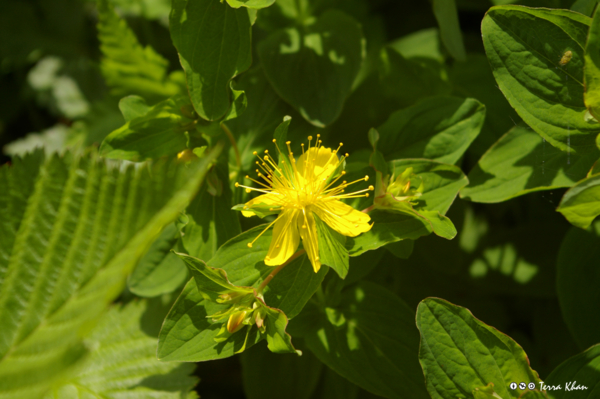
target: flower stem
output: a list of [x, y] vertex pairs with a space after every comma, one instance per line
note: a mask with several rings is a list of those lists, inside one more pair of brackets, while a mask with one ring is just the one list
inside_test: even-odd
[[283, 268], [289, 264], [294, 260], [306, 252], [305, 251], [304, 249], [298, 251], [293, 255], [285, 262], [274, 269], [261, 284], [258, 289], [258, 293], [262, 293], [264, 289], [270, 282]]
[[366, 213], [368, 213], [373, 210], [375, 205], [374, 204], [362, 210], [361, 212]]
[[221, 123], [220, 125], [223, 130], [227, 136], [234, 150], [237, 165], [239, 170], [241, 171], [242, 166], [241, 165], [241, 158], [238, 146], [236, 141], [232, 133], [229, 129], [225, 124]]

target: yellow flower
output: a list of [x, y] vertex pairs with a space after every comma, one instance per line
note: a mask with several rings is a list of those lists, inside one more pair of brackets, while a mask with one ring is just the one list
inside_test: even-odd
[[358, 211], [340, 200], [347, 198], [368, 197], [374, 186], [351, 193], [343, 193], [350, 184], [368, 180], [368, 176], [350, 183], [343, 181], [338, 186], [333, 185], [346, 174], [342, 169], [346, 155], [338, 158], [338, 150], [322, 147], [318, 134], [315, 146], [311, 146], [312, 137], [308, 136], [309, 142], [306, 151], [302, 143], [302, 154], [296, 161], [290, 148], [290, 141], [286, 142], [288, 150], [287, 156], [283, 155], [277, 146], [281, 161], [277, 163], [265, 150], [265, 155], [256, 163], [261, 170], [257, 169], [258, 177], [264, 182], [246, 177], [262, 187], [260, 188], [247, 187], [236, 183], [236, 187], [245, 187], [247, 192], [256, 191], [264, 193], [245, 204], [242, 211], [245, 217], [278, 213], [277, 219], [268, 226], [253, 242], [248, 244], [249, 248], [268, 229], [274, 225], [273, 237], [264, 263], [273, 266], [284, 264], [296, 251], [301, 240], [315, 271], [319, 270], [321, 265], [319, 255], [317, 231], [315, 216], [343, 236], [354, 237], [371, 229], [370, 218], [366, 213]]

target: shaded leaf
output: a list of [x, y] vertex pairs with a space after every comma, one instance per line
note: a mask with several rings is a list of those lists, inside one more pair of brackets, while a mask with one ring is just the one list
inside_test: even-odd
[[186, 76], [190, 97], [195, 109], [202, 118], [213, 121], [222, 117], [230, 107], [229, 92], [229, 83], [232, 78], [249, 68], [251, 63], [251, 28], [248, 12], [244, 8], [236, 10], [218, 0], [173, 0], [170, 18], [170, 28], [172, 41], [177, 49]]
[[153, 297], [172, 292], [183, 285], [187, 279], [188, 273], [184, 264], [171, 250], [176, 244], [179, 237], [178, 231], [174, 224], [170, 224], [164, 228], [160, 235], [140, 261], [127, 281], [129, 290], [138, 296], [147, 297]]
[[456, 5], [454, 0], [433, 0], [433, 11], [439, 26], [441, 39], [449, 53], [458, 61], [466, 61], [466, 53], [460, 28]]
[[258, 45], [258, 51], [265, 73], [277, 93], [287, 102], [297, 109], [305, 119], [316, 126], [322, 127], [331, 123], [340, 115], [345, 100], [349, 93], [365, 55], [363, 34], [360, 25], [351, 17], [337, 10], [328, 10], [309, 25], [291, 28], [274, 32]]
[[385, 123], [378, 128], [380, 134], [379, 149], [388, 159], [409, 158], [426, 158], [446, 163], [453, 164], [457, 162], [480, 132], [485, 118], [485, 106], [474, 99], [465, 99], [454, 97], [433, 97], [424, 100], [415, 105], [393, 113]]
[[[303, 351], [303, 356], [282, 356], [271, 353], [263, 345], [258, 345], [240, 355], [242, 367], [242, 376], [244, 387], [244, 391], [248, 399], [279, 399], [282, 392], [286, 392], [285, 397], [291, 399], [309, 399], [316, 387], [323, 367], [322, 363], [309, 351]], [[266, 380], [270, 381], [267, 385]]]
[[414, 312], [400, 299], [384, 288], [373, 283], [363, 281], [343, 291], [339, 309], [347, 322], [341, 326], [333, 326], [323, 315], [319, 321], [319, 325], [305, 337], [308, 348], [326, 365], [353, 383], [377, 395], [389, 398], [427, 398], [422, 373], [417, 360], [418, 333], [414, 326]]
[[[600, 345], [594, 345], [587, 350], [563, 362], [548, 376], [544, 382], [545, 385], [555, 386], [559, 385], [565, 389], [548, 391], [549, 395], [554, 399], [572, 398], [583, 399], [593, 398], [597, 393], [598, 383], [600, 376]], [[582, 387], [580, 390], [574, 389], [576, 387]], [[569, 384], [569, 391], [567, 391], [567, 384]]]
[[590, 113], [594, 116], [596, 120], [600, 120], [600, 14], [596, 13], [591, 24], [585, 49], [584, 62], [585, 62], [584, 75], [584, 88], [585, 86], [584, 101], [586, 106]]
[[600, 304], [600, 294], [596, 288], [600, 282], [600, 273], [597, 266], [600, 259], [600, 224], [596, 222], [587, 232], [573, 226], [565, 237], [560, 247], [557, 263], [558, 267], [556, 280], [558, 297], [562, 312], [563, 318], [569, 328], [570, 332], [580, 348], [586, 348], [600, 341], [600, 318], [596, 310]]

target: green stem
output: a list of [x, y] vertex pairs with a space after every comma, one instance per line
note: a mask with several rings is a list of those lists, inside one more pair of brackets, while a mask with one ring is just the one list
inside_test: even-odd
[[289, 264], [294, 260], [306, 252], [305, 251], [304, 249], [298, 251], [293, 255], [285, 262], [281, 265], [274, 269], [261, 284], [258, 289], [258, 293], [262, 293], [264, 289], [269, 283], [283, 268]]
[[236, 161], [238, 168], [240, 172], [242, 168], [241, 163], [241, 158], [238, 146], [236, 141], [232, 133], [225, 124], [221, 123], [220, 125], [223, 130], [229, 139], [230, 142], [234, 150]]

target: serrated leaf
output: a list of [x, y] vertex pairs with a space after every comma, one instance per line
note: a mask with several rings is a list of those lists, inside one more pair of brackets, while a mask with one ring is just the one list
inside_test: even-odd
[[331, 267], [343, 280], [346, 276], [349, 268], [349, 260], [348, 251], [345, 246], [346, 237], [331, 229], [322, 221], [317, 217], [315, 217], [318, 239], [319, 257], [322, 264]]
[[597, 327], [600, 322], [600, 318], [596, 310], [600, 304], [600, 295], [595, 288], [600, 282], [600, 275], [597, 265], [600, 260], [600, 225], [597, 221], [586, 231], [573, 227], [566, 235], [560, 247], [557, 263], [557, 287], [558, 299], [561, 306], [563, 318], [571, 333], [580, 348], [586, 348], [600, 341], [600, 332]]
[[[578, 13], [565, 10], [537, 9], [518, 6], [498, 6], [490, 9], [482, 23], [483, 40], [487, 56], [499, 87], [515, 110], [527, 124], [551, 144], [564, 151], [585, 153], [591, 150], [599, 127], [585, 121], [586, 108], [583, 102], [583, 57], [585, 44], [591, 19]], [[569, 60], [562, 66], [561, 61], [567, 52], [571, 52]]]
[[187, 140], [185, 130], [194, 130], [196, 126], [186, 127], [194, 121], [181, 114], [181, 108], [189, 104], [189, 98], [185, 95], [178, 95], [155, 105], [149, 109], [147, 113], [142, 116], [136, 117], [108, 135], [103, 141], [100, 147], [100, 154], [108, 158], [138, 161], [176, 154], [186, 148]]
[[229, 93], [229, 83], [232, 78], [249, 68], [251, 63], [251, 26], [247, 10], [243, 8], [237, 10], [218, 0], [173, 0], [170, 18], [171, 37], [178, 52], [181, 63], [185, 72], [190, 96], [195, 109], [202, 118], [212, 121], [219, 119], [226, 113], [230, 106]]
[[187, 279], [188, 275], [187, 269], [184, 264], [171, 250], [176, 244], [179, 237], [178, 231], [174, 224], [170, 224], [164, 228], [160, 235], [152, 245], [146, 254], [142, 257], [127, 281], [128, 287], [130, 291], [139, 296], [146, 297], [153, 297], [172, 292], [183, 285]]
[[557, 210], [572, 224], [583, 229], [588, 228], [596, 216], [600, 215], [600, 175], [594, 175], [580, 181], [567, 191], [562, 198]]
[[[176, 217], [196, 191], [206, 172], [207, 165], [219, 152], [214, 150], [208, 157], [186, 169], [173, 163], [159, 162], [144, 168], [112, 166], [92, 153], [62, 157], [54, 156], [44, 162], [37, 156], [25, 158], [28, 166], [16, 161], [13, 167], [3, 166], [0, 174], [10, 189], [0, 193], [1, 201], [11, 213], [4, 224], [10, 228], [2, 236], [0, 275], [0, 321], [3, 326], [0, 335], [0, 398], [40, 397], [56, 379], [65, 379], [87, 352], [81, 340], [108, 305], [121, 291], [125, 282], [125, 277], [162, 228]], [[32, 166], [39, 166], [39, 172], [29, 173]]]
[[359, 71], [364, 55], [364, 40], [361, 27], [353, 18], [337, 10], [327, 10], [311, 24], [275, 31], [259, 44], [258, 51], [265, 74], [280, 97], [290, 104], [308, 121], [314, 125], [322, 127], [331, 123], [340, 115], [345, 100]]
[[305, 337], [308, 348], [326, 365], [353, 383], [377, 395], [389, 398], [427, 398], [422, 373], [417, 361], [418, 333], [414, 326], [414, 313], [404, 302], [381, 286], [364, 281], [343, 290], [339, 310], [347, 321], [340, 327], [334, 326], [322, 315], [317, 327]]
[[[580, 399], [591, 399], [596, 396], [598, 387], [598, 376], [600, 373], [600, 345], [594, 345], [587, 350], [566, 360], [555, 369], [551, 373], [544, 382], [545, 385], [552, 386], [560, 386], [565, 389], [548, 391], [549, 394], [552, 399], [575, 398]], [[579, 389], [571, 389], [576, 387], [583, 387]], [[569, 390], [566, 389], [568, 383], [569, 385]]]
[[190, 391], [198, 380], [190, 375], [194, 369], [193, 365], [160, 362], [156, 357], [156, 337], [148, 335], [143, 330], [143, 318], [149, 307], [147, 301], [136, 301], [123, 306], [113, 307], [99, 322], [87, 340], [95, 349], [87, 360], [84, 367], [72, 379], [60, 386], [53, 389], [44, 399], [62, 399], [113, 398], [127, 396], [149, 397], [163, 399], [180, 399]]
[[175, 75], [167, 77], [168, 61], [148, 46], [142, 47], [132, 31], [127, 25], [115, 12], [108, 0], [99, 0], [97, 4], [99, 13], [98, 35], [103, 56], [100, 66], [103, 74], [114, 95], [119, 96], [138, 94], [150, 99], [158, 99], [172, 96], [182, 91], [182, 86], [178, 83]]
[[425, 376], [428, 391], [433, 399], [453, 399], [461, 395], [469, 397], [474, 389], [493, 383], [495, 392], [504, 399], [519, 398], [522, 391], [508, 389], [511, 382], [533, 382], [539, 387], [540, 378], [535, 371], [531, 369], [525, 352], [514, 340], [476, 319], [468, 309], [457, 306], [439, 298], [428, 298], [420, 302], [417, 311], [417, 326], [421, 334], [419, 357]]
[[377, 129], [380, 134], [379, 149], [388, 159], [411, 158], [425, 158], [445, 163], [454, 164], [460, 159], [469, 146], [478, 135], [483, 125], [485, 117], [485, 106], [476, 100], [439, 96], [426, 99], [412, 106], [393, 113], [385, 123]]
[[519, 126], [512, 129], [499, 139], [483, 156], [469, 174], [469, 185], [461, 190], [460, 194], [462, 198], [472, 201], [489, 203], [505, 201], [512, 198], [532, 192], [572, 186], [580, 179], [584, 178], [600, 153], [594, 152], [585, 155], [569, 154], [558, 149], [545, 142], [538, 134], [527, 127]]

